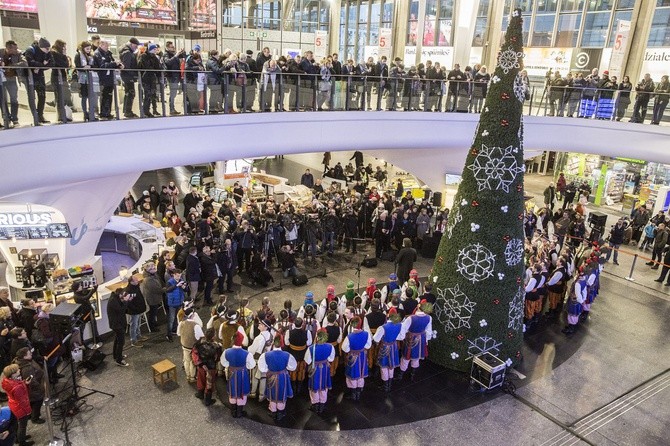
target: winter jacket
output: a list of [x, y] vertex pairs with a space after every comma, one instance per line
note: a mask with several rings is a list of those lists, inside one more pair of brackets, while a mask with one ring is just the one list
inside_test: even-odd
[[107, 311], [107, 315], [110, 329], [115, 330], [125, 330], [127, 326], [126, 312], [128, 303], [121, 301], [118, 292], [113, 292], [108, 302]]
[[177, 286], [177, 281], [171, 277], [167, 282], [167, 303], [169, 307], [179, 307], [183, 304], [184, 300], [184, 290], [180, 287]]
[[22, 380], [14, 380], [3, 376], [2, 384], [2, 388], [7, 395], [9, 400], [8, 404], [12, 413], [13, 413], [16, 418], [20, 419], [30, 415], [32, 411], [30, 406], [29, 393], [26, 383]]
[[121, 78], [123, 82], [136, 82], [138, 77], [137, 72], [138, 65], [137, 58], [134, 52], [130, 46], [130, 44], [126, 44], [120, 49], [119, 55], [121, 62], [124, 66], [124, 68], [121, 73]]
[[40, 401], [44, 399], [45, 392], [44, 389], [44, 373], [43, 368], [38, 365], [34, 360], [18, 359], [16, 362], [20, 369], [21, 375], [24, 380], [33, 375], [32, 381], [28, 385], [29, 401], [34, 402]]
[[[138, 58], [137, 64], [138, 68], [146, 70], [160, 70], [161, 68], [160, 61], [157, 55], [151, 53], [147, 51], [147, 52], [141, 54]], [[160, 71], [144, 71], [141, 73], [142, 77], [142, 82], [149, 85], [156, 84], [160, 76]]]
[[126, 310], [127, 314], [132, 315], [136, 315], [144, 313], [147, 309], [146, 302], [140, 286], [139, 284], [135, 285], [129, 283], [125, 288], [125, 292], [131, 295], [135, 295], [133, 299], [128, 302]]
[[201, 268], [201, 272], [202, 280], [209, 282], [215, 280], [217, 276], [216, 262], [212, 256], [208, 256], [203, 253], [201, 253], [199, 257]]
[[145, 271], [143, 280], [140, 285], [141, 292], [144, 297], [147, 304], [151, 306], [161, 305], [163, 301], [163, 289], [161, 281], [158, 274], [150, 274]]
[[115, 61], [114, 57], [110, 51], [105, 51], [98, 47], [94, 54], [94, 67], [108, 70], [104, 70], [98, 71], [99, 82], [101, 86], [106, 86], [110, 87], [114, 85], [115, 81], [115, 69], [119, 68], [119, 63]]
[[[38, 46], [37, 44], [33, 44], [23, 54], [29, 67], [34, 68], [44, 68], [53, 66], [53, 58], [51, 52], [44, 53]], [[33, 69], [32, 74], [34, 82], [43, 84], [45, 81], [45, 69]]]
[[67, 69], [71, 66], [68, 58], [65, 54], [59, 53], [55, 51], [51, 51], [54, 69], [51, 70], [51, 83], [54, 87], [58, 85], [59, 77], [60, 72], [60, 77], [63, 88], [68, 88], [68, 80]]
[[188, 254], [186, 262], [186, 277], [189, 282], [199, 282], [201, 279], [201, 266], [199, 258], [190, 254]]
[[163, 54], [162, 61], [165, 70], [167, 70], [166, 75], [167, 80], [171, 83], [175, 83], [179, 82], [180, 78], [180, 71], [181, 57], [174, 52], [167, 51]]

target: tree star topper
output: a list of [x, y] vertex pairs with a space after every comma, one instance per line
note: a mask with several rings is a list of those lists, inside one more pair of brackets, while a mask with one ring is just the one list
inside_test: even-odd
[[515, 180], [518, 174], [524, 171], [524, 167], [519, 165], [514, 154], [514, 148], [510, 146], [506, 148], [494, 147], [489, 148], [483, 143], [482, 148], [472, 164], [466, 167], [473, 172], [473, 174], [476, 180], [479, 191], [486, 190], [502, 190], [507, 194], [509, 191], [509, 187]]

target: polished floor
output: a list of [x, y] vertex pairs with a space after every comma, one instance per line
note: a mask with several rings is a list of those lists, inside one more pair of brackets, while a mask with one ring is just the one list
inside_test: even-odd
[[[607, 265], [602, 281], [601, 292], [592, 309], [590, 318], [572, 338], [561, 334], [561, 323], [548, 323], [525, 336], [524, 359], [514, 379], [518, 389], [514, 395], [498, 392], [484, 394], [471, 390], [467, 379], [424, 362], [414, 383], [404, 380], [387, 397], [370, 379], [359, 404], [344, 399], [341, 378], [337, 378], [325, 413], [320, 416], [308, 410], [309, 403], [306, 391], [289, 401], [287, 418], [276, 426], [261, 403], [249, 401], [247, 419], [232, 419], [227, 408], [225, 382], [219, 381], [217, 404], [208, 408], [193, 396], [194, 386], [187, 383], [180, 368], [177, 384], [158, 389], [151, 381], [151, 364], [167, 358], [180, 366], [181, 350], [178, 343], [168, 343], [162, 333], [152, 334], [142, 348], [126, 347], [130, 368], [117, 368], [109, 358], [95, 372], [87, 372], [78, 380], [82, 385], [114, 394], [114, 399], [101, 394], [89, 395], [81, 413], [72, 418], [68, 436], [74, 445], [160, 445], [258, 443], [289, 445], [340, 442], [410, 445], [459, 444], [478, 445], [667, 445], [670, 432], [670, 344], [666, 340], [670, 322], [670, 304], [661, 287], [658, 291], [642, 280], [649, 271], [641, 272], [635, 283], [618, 276], [618, 266]], [[340, 293], [348, 279], [357, 280], [355, 267], [361, 258], [339, 254], [332, 258], [323, 258], [316, 267], [299, 264], [311, 278], [309, 284], [298, 288], [282, 282], [281, 290], [266, 290], [249, 286], [245, 277], [236, 277], [234, 301], [241, 295], [252, 297], [251, 309], [257, 309], [262, 296], [268, 295], [276, 308], [288, 297], [297, 305], [309, 289], [320, 295], [331, 282]], [[391, 264], [382, 262], [376, 269], [362, 269], [361, 284], [370, 276], [383, 280], [391, 270]], [[161, 171], [143, 176], [137, 188], [145, 188], [143, 183], [166, 179], [173, 173]], [[46, 426], [30, 425], [29, 430], [36, 441], [44, 443], [48, 437]], [[416, 265], [422, 275], [427, 273], [433, 261], [421, 258]], [[534, 176], [531, 181], [536, 195], [548, 181]], [[291, 165], [286, 170], [302, 172], [304, 165]], [[108, 340], [102, 350], [110, 354], [112, 344]], [[320, 277], [325, 268], [327, 277]]]

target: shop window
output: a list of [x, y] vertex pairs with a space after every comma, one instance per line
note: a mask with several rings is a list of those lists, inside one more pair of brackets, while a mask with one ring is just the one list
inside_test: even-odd
[[618, 20], [630, 21], [632, 17], [632, 11], [617, 11], [615, 14], [614, 19], [612, 23], [612, 28], [610, 32], [608, 43], [607, 47], [613, 47], [614, 43], [614, 39], [615, 39], [618, 26]]
[[651, 26], [651, 28], [647, 46], [670, 46], [670, 8], [658, 8], [655, 12]]
[[558, 31], [556, 43], [556, 47], [575, 47], [577, 44], [578, 35], [581, 22], [581, 14], [561, 14], [559, 17]]
[[537, 13], [550, 12], [555, 12], [557, 8], [558, 0], [538, 0], [537, 5]]
[[472, 46], [478, 47], [482, 47], [486, 41], [486, 37], [487, 17], [477, 17], [475, 24], [475, 28], [473, 38]]
[[554, 29], [555, 15], [537, 15], [535, 18], [533, 33], [532, 37], [531, 46], [536, 47], [546, 47], [551, 46], [553, 29]]
[[561, 12], [579, 12], [583, 11], [584, 0], [562, 0], [561, 5]]
[[226, 27], [241, 27], [242, 23], [242, 0], [234, 1], [230, 1], [224, 0], [222, 4], [222, 25]]
[[589, 0], [587, 3], [587, 11], [608, 11], [613, 9], [614, 0]]
[[[637, 0], [618, 0], [617, 5], [617, 9], [633, 9], [635, 5], [636, 1]], [[670, 0], [665, 0], [669, 2], [670, 4]]]
[[477, 15], [479, 17], [484, 17], [488, 16], [488, 13], [490, 4], [490, 0], [480, 0]]
[[407, 45], [413, 46], [417, 46], [418, 34], [418, 20], [419, 0], [412, 0], [409, 9], [408, 26]]
[[661, 7], [670, 6], [670, 0], [657, 0], [657, 7]]
[[609, 12], [591, 12], [586, 14], [584, 28], [581, 45], [583, 47], [603, 47], [605, 43], [608, 34], [610, 14]]

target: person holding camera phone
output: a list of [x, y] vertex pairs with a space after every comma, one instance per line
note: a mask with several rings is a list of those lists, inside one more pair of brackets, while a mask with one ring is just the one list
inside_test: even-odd
[[101, 347], [102, 343], [98, 342], [98, 337], [97, 322], [95, 316], [95, 312], [90, 300], [97, 290], [97, 286], [84, 289], [81, 281], [73, 282], [71, 289], [75, 303], [81, 305], [82, 317], [84, 323], [90, 322], [91, 331], [94, 344], [90, 345], [90, 348], [97, 349]]
[[107, 313], [110, 330], [111, 328], [115, 335], [113, 350], [113, 357], [117, 365], [125, 367], [130, 365], [125, 361], [126, 355], [123, 354], [123, 349], [125, 342], [125, 333], [127, 326], [127, 322], [126, 313], [128, 305], [132, 298], [124, 289], [112, 292], [108, 302]]
[[17, 364], [13, 364], [6, 366], [3, 370], [3, 378], [1, 386], [8, 397], [10, 410], [15, 418], [14, 424], [18, 425], [17, 442], [18, 446], [33, 446], [35, 441], [27, 440], [26, 432], [28, 420], [32, 411], [29, 398], [28, 386], [32, 380], [30, 377], [26, 380], [22, 379], [20, 368]]
[[44, 387], [44, 372], [41, 366], [33, 359], [31, 348], [25, 347], [18, 350], [14, 362], [19, 366], [21, 375], [28, 386], [29, 398], [31, 409], [31, 421], [35, 424], [42, 424], [46, 421], [40, 416], [45, 394]]

